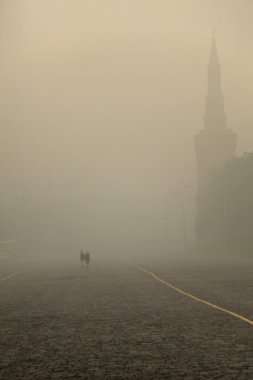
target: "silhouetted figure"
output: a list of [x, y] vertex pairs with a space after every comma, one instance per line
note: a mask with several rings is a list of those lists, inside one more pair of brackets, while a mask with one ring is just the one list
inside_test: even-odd
[[82, 249], [80, 252], [80, 259], [82, 267], [84, 263], [84, 261], [86, 261], [85, 254]]
[[86, 264], [87, 269], [88, 268], [90, 263], [90, 254], [88, 250], [89, 249], [87, 249], [84, 256]]

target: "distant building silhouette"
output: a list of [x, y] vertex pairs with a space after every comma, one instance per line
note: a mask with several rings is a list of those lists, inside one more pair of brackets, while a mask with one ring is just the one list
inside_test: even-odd
[[224, 100], [221, 87], [221, 70], [217, 50], [215, 38], [213, 38], [208, 69], [208, 91], [206, 99], [206, 109], [204, 119], [204, 127], [195, 137], [195, 147], [197, 163], [197, 175], [198, 193], [201, 197], [212, 181], [223, 168], [226, 161], [227, 161], [236, 153], [237, 135], [227, 128], [227, 122], [224, 107]]

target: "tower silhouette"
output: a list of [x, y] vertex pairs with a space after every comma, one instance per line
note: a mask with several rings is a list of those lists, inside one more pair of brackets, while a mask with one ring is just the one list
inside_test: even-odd
[[226, 161], [228, 161], [236, 153], [237, 135], [227, 128], [227, 122], [224, 107], [224, 100], [221, 85], [221, 70], [217, 50], [215, 38], [213, 37], [209, 62], [208, 71], [208, 90], [206, 100], [206, 107], [204, 119], [204, 127], [195, 137], [195, 147], [197, 163], [197, 175], [198, 193], [199, 195], [203, 194], [213, 180], [223, 168]]

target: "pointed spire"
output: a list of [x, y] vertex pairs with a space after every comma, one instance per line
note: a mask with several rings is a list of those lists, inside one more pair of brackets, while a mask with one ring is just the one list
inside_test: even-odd
[[219, 61], [217, 49], [215, 37], [215, 36], [214, 34], [212, 41], [211, 52], [210, 54], [209, 65], [219, 65]]
[[224, 101], [221, 86], [221, 69], [218, 57], [215, 36], [213, 36], [209, 63], [208, 72], [208, 89], [206, 101], [205, 126], [208, 130], [222, 129], [226, 128], [226, 117], [224, 109]]

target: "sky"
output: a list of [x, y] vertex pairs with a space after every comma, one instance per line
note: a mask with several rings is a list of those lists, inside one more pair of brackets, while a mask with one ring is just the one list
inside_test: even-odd
[[[152, 220], [144, 235], [163, 228], [163, 220], [169, 217], [169, 226], [180, 225], [180, 199], [185, 199], [189, 225], [193, 225], [196, 190], [196, 165], [193, 138], [203, 126], [207, 85], [207, 69], [212, 37], [215, 33], [222, 70], [222, 85], [229, 128], [238, 134], [238, 155], [253, 148], [253, 118], [252, 103], [253, 83], [252, 24], [253, 4], [251, 0], [54, 0], [2, 0], [0, 4], [0, 104], [2, 193], [1, 203], [20, 196], [29, 199], [38, 199], [84, 201], [89, 209], [88, 215], [95, 226], [98, 219], [115, 226], [120, 215], [126, 215], [122, 229], [131, 229], [132, 220]], [[189, 184], [188, 190], [182, 189], [182, 182]]]

